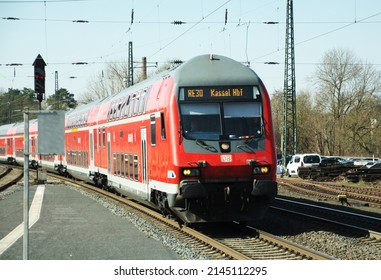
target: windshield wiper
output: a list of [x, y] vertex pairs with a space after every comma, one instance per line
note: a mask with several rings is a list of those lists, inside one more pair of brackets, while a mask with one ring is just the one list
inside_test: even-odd
[[205, 143], [204, 141], [197, 139], [196, 140], [196, 144], [205, 149], [212, 152], [218, 152], [218, 150], [214, 147]]
[[244, 143], [247, 144], [251, 143], [254, 139], [254, 136], [249, 136], [245, 141]]
[[249, 152], [255, 152], [255, 150], [253, 148], [246, 144], [242, 144], [244, 145], [238, 145], [237, 148], [245, 152], [251, 153]]
[[249, 144], [250, 143], [254, 140], [254, 137], [249, 137], [251, 138], [246, 139], [242, 145], [237, 145], [236, 147], [241, 150], [245, 152], [251, 153], [249, 152], [255, 152], [255, 148], [254, 150]]

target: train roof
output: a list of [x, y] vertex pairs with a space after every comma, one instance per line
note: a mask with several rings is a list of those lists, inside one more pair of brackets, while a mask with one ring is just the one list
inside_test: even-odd
[[[219, 55], [201, 55], [191, 59], [183, 64], [173, 71], [173, 76], [177, 82], [177, 85], [181, 87], [190, 86], [205, 86], [218, 85], [222, 86], [233, 85], [253, 85], [261, 83], [261, 81], [256, 73], [250, 68], [230, 58]], [[226, 78], [226, 72], [230, 72], [229, 79]]]
[[[8, 124], [0, 126], [0, 136], [7, 136], [15, 135], [24, 134], [24, 122], [17, 122], [19, 123]], [[38, 124], [38, 120], [36, 119], [34, 119], [29, 121], [29, 132], [33, 132], [37, 131]]]
[[[261, 81], [255, 72], [250, 68], [230, 58], [219, 55], [209, 55], [205, 54], [193, 58], [187, 61], [175, 68], [162, 72], [155, 76], [136, 84], [117, 93], [99, 100], [80, 106], [66, 113], [66, 128], [98, 124], [106, 120], [114, 102], [119, 104], [115, 106], [122, 106], [122, 99], [141, 90], [150, 88], [154, 84], [159, 81], [163, 81], [166, 77], [172, 77], [176, 87], [197, 86], [207, 86], [216, 85], [223, 86], [232, 85], [236, 86], [243, 85], [259, 85]], [[226, 73], [230, 73], [228, 79]], [[154, 92], [160, 89], [152, 89]]]
[[9, 129], [10, 129], [17, 125], [17, 123], [12, 123], [14, 124], [8, 124], [0, 126], [0, 136], [6, 136], [8, 133]]

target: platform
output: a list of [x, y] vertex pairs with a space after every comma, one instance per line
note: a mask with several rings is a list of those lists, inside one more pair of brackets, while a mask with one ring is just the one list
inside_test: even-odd
[[[125, 218], [116, 215], [96, 201], [71, 188], [61, 185], [49, 185], [30, 186], [30, 204], [32, 209], [30, 215], [29, 246], [29, 259], [34, 260], [156, 260], [165, 260], [182, 259], [175, 252], [158, 241], [149, 237], [137, 228], [132, 222]], [[23, 228], [23, 193], [22, 188], [0, 201], [0, 260], [18, 260], [23, 259], [23, 236], [17, 238], [17, 228]], [[12, 238], [17, 240], [12, 245], [8, 244]], [[4, 250], [4, 246], [11, 246]], [[31, 205], [33, 200], [35, 205]]]

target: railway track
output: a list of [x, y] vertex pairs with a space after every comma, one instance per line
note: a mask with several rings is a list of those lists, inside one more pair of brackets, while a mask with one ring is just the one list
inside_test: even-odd
[[[169, 231], [179, 239], [184, 240], [208, 259], [234, 259], [239, 260], [262, 259], [332, 259], [332, 257], [293, 243], [265, 232], [256, 230], [251, 227], [251, 236], [247, 238], [237, 237], [236, 233], [233, 237], [216, 238], [212, 235], [208, 235], [189, 227], [181, 225], [178, 222], [168, 218], [157, 212], [131, 200], [81, 182], [76, 181], [65, 178], [65, 183], [78, 187], [84, 188], [88, 191], [97, 193], [97, 194], [127, 206], [135, 211], [138, 211], [140, 216], [144, 212], [144, 219], [148, 219], [158, 227], [166, 227], [165, 231]], [[60, 180], [63, 178], [52, 174], [50, 176]]]
[[[306, 259], [313, 260], [325, 260], [334, 259], [332, 256], [313, 250], [309, 248], [289, 241], [285, 239], [251, 227], [248, 227], [244, 230], [252, 233], [245, 237], [214, 237], [222, 243], [244, 254], [254, 260], [302, 260]], [[231, 235], [237, 235], [236, 233]]]
[[23, 173], [21, 169], [17, 168], [5, 167], [7, 168], [2, 169], [1, 173], [0, 174], [0, 192], [15, 184], [23, 178]]
[[346, 233], [351, 232], [355, 235], [358, 234], [362, 236], [363, 235], [370, 239], [379, 241], [381, 246], [381, 217], [361, 214], [355, 212], [345, 211], [328, 207], [281, 198], [276, 198], [277, 206], [270, 207], [278, 211], [287, 212], [292, 215], [296, 215], [304, 219], [312, 220], [326, 226], [330, 226], [336, 229], [339, 228]]
[[277, 197], [274, 206], [269, 209], [266, 219], [255, 225], [257, 228], [272, 232], [282, 237], [294, 242], [314, 249], [332, 256], [337, 259], [350, 260], [379, 260], [381, 257], [381, 216], [376, 214], [370, 213], [368, 218], [365, 214], [349, 213], [341, 209], [333, 209], [329, 206], [320, 206], [324, 203], [318, 203], [314, 202], [310, 203], [306, 200], [301, 199], [295, 202], [289, 199], [281, 199], [281, 203]]
[[349, 198], [358, 202], [359, 203], [366, 203], [373, 207], [381, 208], [381, 189], [379, 188], [365, 187], [341, 185], [334, 184], [330, 183], [320, 182], [310, 182], [303, 180], [295, 179], [283, 178], [279, 180], [281, 186], [303, 193], [334, 200], [337, 200], [337, 196], [340, 194], [345, 194]]

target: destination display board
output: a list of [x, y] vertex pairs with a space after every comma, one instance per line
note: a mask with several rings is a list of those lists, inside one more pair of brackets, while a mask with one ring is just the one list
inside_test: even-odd
[[201, 87], [186, 87], [180, 88], [180, 92], [179, 101], [212, 101], [227, 100], [231, 101], [236, 100], [252, 100], [261, 101], [261, 96], [257, 87], [249, 86], [209, 86], [205, 86]]

